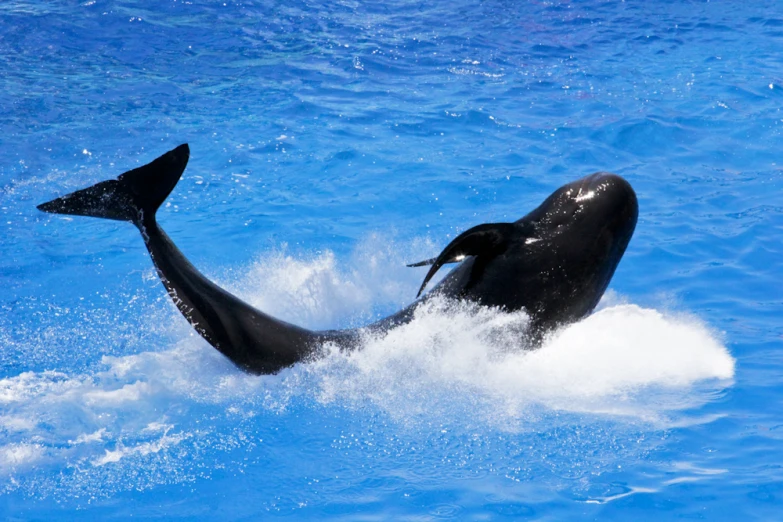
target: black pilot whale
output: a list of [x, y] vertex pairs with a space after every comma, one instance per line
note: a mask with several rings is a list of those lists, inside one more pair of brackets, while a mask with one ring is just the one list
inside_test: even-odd
[[[556, 326], [583, 318], [594, 309], [607, 287], [635, 229], [638, 212], [637, 197], [628, 182], [614, 174], [596, 173], [556, 189], [541, 205], [516, 222], [481, 224], [460, 234], [435, 258], [409, 266], [431, 266], [419, 292], [443, 264], [461, 262], [430, 292], [395, 314], [363, 328], [376, 331], [412, 320], [415, 308], [437, 294], [512, 311], [524, 309], [530, 317], [530, 329], [533, 340]], [[159, 276], [176, 306], [202, 337], [244, 371], [262, 374], [274, 373], [312, 355], [326, 341], [348, 348], [356, 346], [363, 329], [312, 331], [274, 318], [250, 306], [208, 280], [184, 256], [156, 222], [156, 212], [178, 182], [189, 160], [189, 147], [185, 143], [142, 167], [38, 206], [41, 211], [129, 221], [139, 229]]]

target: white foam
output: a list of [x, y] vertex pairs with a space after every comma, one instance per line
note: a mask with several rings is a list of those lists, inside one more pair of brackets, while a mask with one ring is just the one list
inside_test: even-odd
[[[450, 403], [461, 402], [464, 409], [476, 408], [489, 418], [504, 415], [519, 418], [533, 406], [561, 410], [629, 415], [645, 418], [659, 417], [662, 413], [690, 408], [709, 400], [714, 392], [730, 384], [734, 370], [734, 361], [716, 334], [695, 317], [676, 313], [664, 313], [626, 303], [623, 298], [609, 291], [596, 313], [551, 335], [537, 351], [525, 351], [522, 340], [527, 320], [523, 313], [509, 314], [474, 306], [437, 300], [418, 310], [414, 321], [384, 334], [366, 338], [362, 349], [350, 354], [327, 348], [324, 358], [296, 368], [320, 401], [372, 402], [395, 415], [406, 416], [421, 409], [446, 407], [438, 398], [448, 397]], [[371, 308], [393, 310], [407, 303], [417, 289], [424, 271], [405, 268], [405, 263], [433, 253], [432, 245], [421, 243], [405, 247], [374, 235], [358, 248], [348, 263], [339, 263], [329, 251], [305, 262], [280, 253], [260, 259], [249, 273], [232, 285], [250, 302], [276, 316], [311, 327], [332, 327]]]
[[[620, 414], [649, 418], [668, 412], [696, 406], [709, 398], [709, 392], [727, 386], [734, 373], [734, 360], [707, 327], [693, 317], [670, 315], [632, 305], [617, 305], [604, 308], [582, 321], [553, 333], [538, 350], [525, 350], [521, 335], [528, 320], [523, 313], [510, 314], [470, 305], [436, 300], [418, 309], [414, 321], [378, 336], [366, 339], [362, 350], [350, 353], [331, 352], [329, 356], [309, 365], [321, 378], [320, 399], [326, 402], [343, 399], [356, 402], [369, 398], [396, 415], [407, 416], [423, 408], [459, 408], [494, 421], [522, 420], [531, 407], [584, 412]], [[699, 391], [692, 389], [697, 385], [708, 385]]]
[[79, 435], [75, 441], [68, 440], [69, 444], [86, 444], [96, 442], [103, 442], [103, 438], [106, 432], [106, 428], [102, 428], [92, 433], [84, 433]]
[[[233, 432], [234, 420], [251, 419], [260, 411], [284, 411], [295, 396], [318, 400], [323, 405], [368, 406], [402, 420], [422, 418], [516, 430], [534, 429], [541, 412], [575, 412], [680, 424], [689, 422], [687, 411], [707, 401], [732, 382], [734, 361], [716, 334], [696, 318], [622, 303], [611, 295], [598, 312], [549, 336], [538, 351], [526, 351], [522, 340], [527, 321], [525, 313], [506, 313], [463, 303], [435, 300], [419, 308], [413, 321], [382, 334], [367, 335], [360, 350], [348, 353], [326, 346], [322, 358], [293, 367], [274, 376], [245, 375], [191, 331], [172, 308], [168, 312], [176, 342], [157, 351], [144, 351], [125, 357], [103, 357], [101, 366], [85, 373], [59, 371], [29, 372], [0, 380], [0, 474], [12, 474], [44, 462], [86, 470], [138, 465], [150, 468], [150, 480], [161, 480], [148, 459], [162, 454], [160, 466], [172, 466], [178, 460], [164, 458], [168, 451], [198, 453], [210, 436], [229, 448], [245, 435]], [[343, 264], [329, 251], [303, 261], [282, 251], [269, 254], [238, 277], [225, 276], [226, 284], [255, 305], [273, 315], [311, 327], [325, 327], [371, 320], [382, 311], [393, 311], [414, 297], [424, 271], [405, 268], [405, 263], [432, 255], [434, 249], [422, 242], [403, 247], [382, 238], [370, 238]]]
[[0, 447], [0, 472], [4, 472], [8, 473], [31, 466], [42, 458], [43, 454], [43, 448], [40, 444], [24, 443], [12, 443]]
[[177, 445], [190, 436], [180, 433], [172, 435], [168, 435], [168, 431], [174, 426], [169, 426], [163, 433], [161, 437], [151, 442], [143, 442], [130, 447], [125, 446], [121, 443], [113, 450], [105, 450], [104, 455], [92, 460], [91, 464], [99, 467], [108, 464], [118, 462], [124, 458], [135, 455], [144, 456], [155, 453], [158, 453], [163, 450]]
[[[349, 321], [361, 324], [378, 317], [382, 310], [395, 310], [409, 303], [415, 295], [425, 271], [408, 268], [406, 264], [424, 257], [434, 255], [436, 248], [427, 240], [416, 240], [402, 247], [399, 243], [377, 235], [372, 235], [358, 245], [347, 261], [339, 260], [330, 250], [303, 259], [289, 254], [287, 246], [263, 256], [239, 276], [223, 278], [223, 285], [259, 309], [270, 312], [279, 318], [314, 329], [333, 328], [340, 323]], [[436, 276], [432, 284], [438, 281]]]

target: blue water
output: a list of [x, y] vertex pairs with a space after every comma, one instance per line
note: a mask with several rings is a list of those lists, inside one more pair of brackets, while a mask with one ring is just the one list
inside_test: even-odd
[[[17, 520], [163, 518], [211, 520], [302, 519], [563, 519], [646, 520], [697, 518], [716, 520], [778, 519], [783, 511], [783, 293], [783, 156], [783, 8], [776, 2], [663, 2], [266, 1], [4, 0], [0, 6], [0, 516]], [[210, 277], [275, 316], [313, 328], [355, 327], [411, 301], [425, 272], [403, 264], [435, 255], [455, 234], [478, 223], [518, 219], [560, 185], [600, 169], [622, 174], [635, 186], [641, 204], [638, 228], [598, 313], [555, 334], [537, 353], [508, 352], [523, 316], [442, 303], [423, 311], [412, 324], [368, 340], [356, 354], [331, 353], [273, 376], [245, 376], [194, 334], [170, 303], [134, 228], [124, 223], [41, 214], [34, 205], [140, 165], [185, 141], [192, 147], [190, 166], [158, 219], [185, 254]]]

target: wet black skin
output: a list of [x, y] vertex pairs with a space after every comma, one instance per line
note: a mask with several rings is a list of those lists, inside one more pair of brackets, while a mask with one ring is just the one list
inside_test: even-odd
[[489, 260], [482, 268], [477, 261], [480, 257], [470, 257], [453, 270], [434, 291], [511, 311], [525, 309], [531, 317], [534, 328], [543, 330], [581, 319], [593, 310], [603, 295], [628, 244], [635, 228], [638, 212], [637, 198], [630, 185], [621, 177], [606, 173], [596, 173], [559, 188], [537, 208], [514, 224], [518, 234], [505, 252]]
[[638, 213], [637, 198], [630, 184], [620, 176], [608, 173], [596, 173], [560, 187], [535, 209], [514, 223], [509, 244], [504, 252], [486, 259], [481, 256], [468, 256], [445, 277], [431, 292], [398, 313], [370, 327], [382, 327], [410, 320], [416, 305], [436, 295], [462, 299], [510, 311], [525, 310], [530, 317], [531, 342], [535, 344], [544, 333], [558, 326], [576, 321], [591, 313], [604, 293], [623, 255], [635, 229]]
[[347, 349], [358, 347], [361, 332], [384, 330], [411, 320], [415, 308], [435, 295], [462, 299], [510, 311], [525, 310], [531, 317], [531, 341], [534, 345], [542, 334], [560, 325], [578, 320], [592, 311], [605, 291], [634, 231], [639, 210], [635, 193], [623, 178], [609, 173], [597, 173], [560, 187], [537, 208], [516, 222], [480, 225], [466, 232], [452, 242], [438, 258], [420, 264], [434, 264], [431, 273], [443, 264], [465, 257], [433, 290], [397, 313], [362, 329], [323, 331], [311, 331], [276, 319], [252, 307], [210, 281], [189, 262], [156, 221], [155, 212], [176, 184], [188, 161], [189, 147], [182, 145], [144, 166], [124, 174], [115, 180], [109, 180], [40, 205], [39, 209], [47, 212], [82, 215], [129, 221], [137, 225], [161, 280], [178, 309], [208, 342], [246, 372], [266, 374], [273, 373], [316, 354], [327, 340]]

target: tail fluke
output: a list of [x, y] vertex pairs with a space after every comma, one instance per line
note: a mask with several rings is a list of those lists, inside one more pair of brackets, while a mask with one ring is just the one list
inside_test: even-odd
[[138, 225], [144, 220], [153, 218], [157, 210], [173, 189], [183, 173], [189, 159], [189, 148], [187, 144], [183, 144], [161, 156], [150, 163], [122, 174], [115, 180], [108, 180], [42, 204], [36, 207], [44, 212], [79, 215], [133, 222]]

